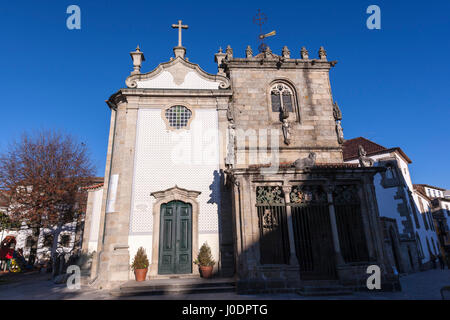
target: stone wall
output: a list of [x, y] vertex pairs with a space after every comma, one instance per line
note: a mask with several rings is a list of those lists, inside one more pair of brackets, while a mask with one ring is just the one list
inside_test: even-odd
[[[225, 71], [231, 80], [233, 92], [233, 101], [232, 106], [236, 130], [242, 129], [250, 135], [252, 129], [256, 135], [262, 134], [260, 130], [278, 130], [277, 138], [280, 151], [279, 162], [292, 162], [301, 157], [305, 157], [312, 151], [316, 153], [318, 162], [333, 163], [343, 162], [341, 148], [337, 138], [336, 123], [333, 113], [333, 101], [329, 77], [330, 63], [322, 60], [311, 60], [285, 59], [281, 62], [278, 56], [271, 54], [265, 56], [261, 54], [257, 56], [243, 59], [228, 57], [224, 59]], [[270, 91], [272, 86], [277, 82], [285, 84], [292, 90], [294, 97], [293, 101], [294, 111], [289, 114], [288, 120], [291, 131], [291, 141], [288, 146], [284, 141], [281, 124], [280, 113], [272, 111]], [[255, 151], [246, 139], [245, 150], [239, 151], [248, 154]], [[247, 157], [247, 163], [238, 163], [236, 167], [245, 167], [252, 162]], [[271, 136], [266, 145], [272, 146]], [[260, 146], [265, 144], [260, 142]]]

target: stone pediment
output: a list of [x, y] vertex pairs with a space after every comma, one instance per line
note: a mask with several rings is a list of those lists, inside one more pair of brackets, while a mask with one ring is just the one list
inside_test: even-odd
[[253, 59], [260, 60], [260, 59], [273, 60], [278, 60], [282, 57], [273, 53], [269, 50], [265, 52], [262, 52], [253, 57]]
[[198, 65], [187, 61], [180, 57], [178, 57], [168, 62], [161, 63], [157, 68], [150, 72], [142, 74], [136, 74], [129, 76], [126, 80], [126, 85], [130, 88], [157, 89], [203, 89], [207, 90], [222, 89], [230, 88], [230, 80], [224, 76], [210, 74], [201, 69]]
[[173, 187], [162, 191], [152, 192], [150, 195], [154, 197], [156, 199], [165, 199], [169, 198], [173, 200], [183, 200], [191, 198], [191, 199], [195, 199], [202, 193], [198, 191], [184, 189], [179, 187], [176, 185]]

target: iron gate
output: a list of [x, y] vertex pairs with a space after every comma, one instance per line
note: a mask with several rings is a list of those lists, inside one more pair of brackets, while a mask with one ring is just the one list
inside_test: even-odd
[[335, 265], [335, 259], [329, 209], [326, 194], [321, 186], [308, 185], [302, 186], [293, 186], [290, 194], [292, 215], [293, 219], [294, 235], [297, 256], [300, 268], [300, 275], [303, 280], [323, 280], [336, 279], [337, 275]]
[[334, 205], [337, 225], [340, 242], [341, 253], [346, 263], [367, 262], [369, 258], [362, 217], [361, 207], [356, 185], [338, 185], [333, 192]]
[[260, 264], [289, 264], [289, 243], [286, 213], [286, 209], [283, 192], [280, 187], [274, 186], [266, 186], [264, 187], [257, 187], [257, 199], [256, 203], [258, 216], [258, 223], [260, 234], [260, 241], [259, 245], [260, 249]]

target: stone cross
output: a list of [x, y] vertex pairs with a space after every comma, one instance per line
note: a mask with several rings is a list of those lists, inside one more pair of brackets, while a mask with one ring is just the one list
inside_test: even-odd
[[172, 24], [172, 28], [178, 28], [178, 47], [182, 47], [182, 29], [188, 29], [188, 25], [182, 25], [182, 20], [180, 20], [179, 19], [178, 24]]

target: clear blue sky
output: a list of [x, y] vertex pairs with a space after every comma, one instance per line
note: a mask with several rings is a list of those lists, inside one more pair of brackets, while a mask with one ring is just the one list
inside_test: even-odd
[[[331, 72], [331, 82], [334, 98], [342, 108], [344, 134], [347, 139], [363, 136], [387, 147], [400, 146], [413, 161], [410, 167], [413, 183], [423, 183], [450, 188], [450, 98], [450, 1], [328, 1], [203, 1], [119, 1], [105, 0], [85, 1], [42, 0], [38, 1], [2, 1], [0, 8], [1, 49], [0, 54], [0, 80], [1, 102], [0, 151], [4, 149], [10, 140], [19, 136], [26, 129], [57, 128], [76, 135], [89, 146], [100, 177], [104, 174], [110, 111], [104, 102], [112, 93], [125, 86], [124, 82], [132, 68], [129, 52], [139, 44], [146, 56], [142, 71], [148, 72], [172, 56], [172, 47], [177, 44], [177, 32], [169, 26], [181, 18], [190, 28], [182, 34], [188, 58], [210, 73], [217, 72], [213, 57], [219, 46], [231, 45], [236, 56], [243, 56], [248, 43], [256, 52], [258, 28], [251, 20], [259, 7], [269, 17], [264, 32], [276, 30], [278, 34], [267, 42], [275, 53], [279, 53], [285, 44], [290, 48], [292, 56], [298, 58], [301, 46], [306, 46], [314, 58], [321, 44], [327, 49], [329, 59], [340, 61]], [[71, 3], [81, 7], [81, 30], [67, 30], [66, 25], [66, 9]], [[366, 7], [376, 3], [381, 9], [381, 30], [367, 30], [366, 25]]]

